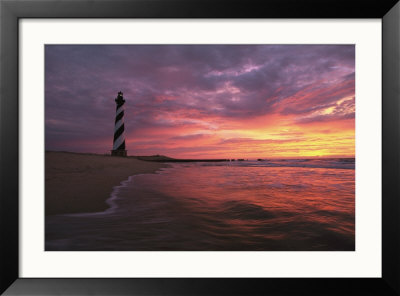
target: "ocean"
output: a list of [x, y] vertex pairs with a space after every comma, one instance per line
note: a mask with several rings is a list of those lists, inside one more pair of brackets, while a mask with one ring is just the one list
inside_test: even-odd
[[152, 174], [135, 175], [116, 186], [107, 202], [110, 206], [107, 211], [96, 213], [46, 216], [45, 231], [45, 250], [124, 251], [324, 251], [355, 251], [355, 160], [351, 158], [337, 158], [335, 159], [289, 159], [256, 161], [172, 163], [169, 167]]

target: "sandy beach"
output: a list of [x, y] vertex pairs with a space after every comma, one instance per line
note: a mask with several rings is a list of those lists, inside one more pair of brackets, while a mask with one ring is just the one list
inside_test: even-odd
[[[355, 242], [354, 159], [290, 159], [259, 162], [255, 160], [229, 163], [211, 162], [173, 163], [169, 169], [160, 174], [144, 174], [136, 175], [116, 191], [113, 210], [93, 215], [52, 215], [46, 217], [46, 251], [229, 251], [354, 251]], [[78, 198], [76, 205], [81, 204]]]
[[62, 152], [46, 152], [45, 159], [45, 214], [50, 215], [72, 213], [96, 212], [105, 210], [108, 206], [105, 202], [109, 197], [113, 187], [118, 185], [132, 175], [146, 173], [154, 173], [159, 169], [166, 166], [165, 164], [143, 161], [131, 158], [115, 157], [106, 155], [86, 154]]

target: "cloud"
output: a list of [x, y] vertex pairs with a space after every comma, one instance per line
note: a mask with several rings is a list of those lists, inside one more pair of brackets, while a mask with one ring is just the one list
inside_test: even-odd
[[[75, 146], [74, 150], [106, 150], [110, 136], [106, 133], [112, 133], [115, 113], [115, 98], [118, 91], [123, 91], [126, 100], [125, 123], [127, 135], [133, 137], [146, 134], [158, 134], [162, 138], [164, 134], [171, 138], [191, 141], [190, 135], [209, 133], [256, 118], [280, 116], [284, 120], [292, 119], [293, 124], [308, 124], [323, 121], [343, 120], [354, 117], [354, 100], [346, 100], [354, 97], [355, 53], [353, 45], [45, 45], [45, 88], [46, 148], [60, 150], [65, 143], [81, 143], [84, 147]], [[86, 143], [100, 143], [98, 147], [88, 147]], [[323, 110], [334, 110], [328, 114]]]

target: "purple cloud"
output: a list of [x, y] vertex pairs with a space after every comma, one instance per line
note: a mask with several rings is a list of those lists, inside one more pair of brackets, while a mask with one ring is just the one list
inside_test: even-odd
[[[108, 149], [113, 130], [115, 107], [114, 99], [118, 91], [123, 90], [126, 101], [126, 130], [134, 134], [143, 130], [176, 128], [200, 125], [194, 119], [206, 121], [215, 120], [239, 120], [275, 114], [298, 116], [299, 123], [321, 120], [346, 118], [354, 115], [354, 108], [337, 103], [347, 97], [354, 97], [355, 46], [351, 45], [45, 45], [45, 85], [46, 149], [61, 149], [66, 146], [78, 151], [90, 150], [103, 151]], [[335, 112], [323, 115], [317, 112], [333, 107]], [[96, 148], [87, 146], [89, 142], [98, 143]], [[175, 137], [185, 136], [176, 133]], [[205, 129], [213, 130], [211, 125]]]

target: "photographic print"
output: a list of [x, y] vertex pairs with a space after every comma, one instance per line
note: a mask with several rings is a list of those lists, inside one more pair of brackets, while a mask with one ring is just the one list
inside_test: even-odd
[[235, 45], [48, 45], [45, 49], [45, 251], [355, 251], [355, 46], [351, 44], [296, 45], [248, 44]]

